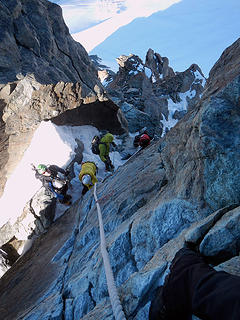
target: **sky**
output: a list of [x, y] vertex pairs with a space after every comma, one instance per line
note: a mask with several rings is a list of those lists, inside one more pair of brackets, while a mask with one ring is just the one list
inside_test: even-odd
[[82, 44], [89, 54], [96, 54], [102, 59], [102, 63], [108, 65], [114, 72], [118, 71], [118, 65], [115, 59], [121, 55], [137, 54], [144, 61], [148, 49], [150, 48], [161, 55], [169, 58], [171, 67], [176, 71], [184, 71], [193, 63], [197, 63], [207, 78], [210, 70], [225, 48], [226, 48], [239, 38], [240, 22], [239, 16], [240, 8], [240, 0], [128, 0], [116, 1], [112, 0], [58, 0], [54, 1], [62, 6], [64, 19], [74, 39]]

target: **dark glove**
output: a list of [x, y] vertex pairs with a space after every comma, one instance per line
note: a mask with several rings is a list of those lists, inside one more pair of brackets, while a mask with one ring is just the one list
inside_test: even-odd
[[112, 142], [112, 146], [115, 147], [117, 146], [115, 142]]
[[135, 148], [139, 146], [139, 144], [140, 136], [138, 135], [139, 136], [135, 136], [133, 143], [133, 145]]
[[70, 170], [68, 169], [66, 171], [65, 169], [65, 174], [67, 177], [70, 173]]
[[34, 164], [31, 164], [31, 169], [35, 171], [37, 171], [37, 170]]

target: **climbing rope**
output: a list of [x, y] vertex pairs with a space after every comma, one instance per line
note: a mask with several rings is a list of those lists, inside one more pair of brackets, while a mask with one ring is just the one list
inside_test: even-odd
[[113, 275], [113, 272], [111, 267], [108, 253], [106, 248], [106, 244], [104, 230], [103, 226], [102, 215], [99, 203], [96, 192], [96, 183], [94, 186], [94, 196], [96, 203], [98, 214], [99, 226], [100, 230], [101, 250], [105, 271], [105, 273], [107, 281], [108, 291], [113, 311], [114, 316], [116, 320], [126, 320], [125, 316], [123, 312], [122, 308], [118, 295]]

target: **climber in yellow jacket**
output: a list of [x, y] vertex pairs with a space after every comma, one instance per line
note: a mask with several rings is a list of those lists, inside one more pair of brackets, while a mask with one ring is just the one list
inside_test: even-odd
[[110, 133], [106, 133], [102, 138], [99, 143], [99, 153], [100, 159], [104, 162], [105, 166], [105, 169], [108, 171], [113, 171], [114, 169], [114, 167], [109, 156], [110, 149], [110, 145], [111, 143], [114, 147], [115, 146], [117, 145], [113, 142], [114, 138], [112, 134]]
[[83, 196], [87, 191], [93, 187], [96, 182], [98, 182], [97, 177], [96, 179], [97, 167], [94, 162], [90, 162], [90, 161], [88, 162], [83, 162], [82, 165], [81, 170], [79, 174], [79, 179], [82, 183], [83, 187], [82, 194]]

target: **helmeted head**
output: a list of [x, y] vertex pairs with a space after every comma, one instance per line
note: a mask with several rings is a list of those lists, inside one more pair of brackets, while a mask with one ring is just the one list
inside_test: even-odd
[[47, 170], [47, 166], [43, 164], [39, 164], [37, 167], [37, 170], [39, 174], [44, 174]]
[[103, 142], [112, 143], [114, 139], [114, 136], [110, 133], [106, 133], [108, 134], [105, 134], [103, 138], [100, 140]]
[[91, 176], [88, 174], [84, 174], [86, 175], [83, 175], [82, 179], [82, 183], [85, 185], [90, 185], [92, 183]]

